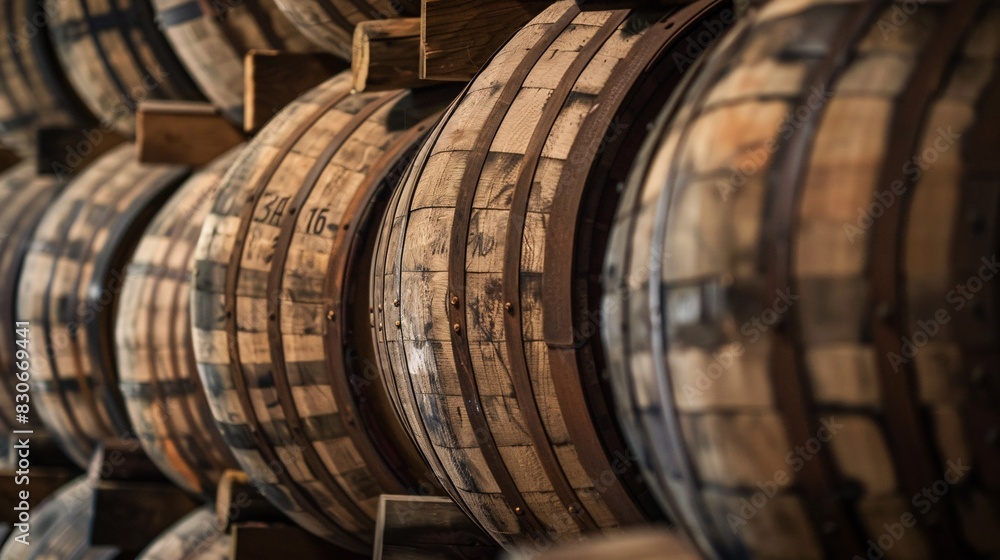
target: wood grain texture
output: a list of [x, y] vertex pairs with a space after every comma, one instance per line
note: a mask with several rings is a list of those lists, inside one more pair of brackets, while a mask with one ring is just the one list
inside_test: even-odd
[[[15, 376], [22, 369], [15, 369], [15, 364], [23, 361], [15, 358], [19, 350], [25, 350], [16, 344], [15, 322], [20, 321], [16, 309], [19, 298], [17, 290], [23, 263], [33, 232], [43, 214], [62, 186], [54, 178], [40, 177], [34, 173], [32, 164], [24, 162], [0, 176], [0, 298], [0, 333], [4, 337], [0, 342], [0, 397], [11, 405], [0, 409], [0, 423], [6, 431], [17, 429], [43, 429], [37, 421], [25, 428], [18, 427], [14, 419], [15, 387], [19, 381]], [[28, 353], [35, 354], [29, 343]]]
[[353, 43], [352, 70], [354, 78], [354, 89], [359, 92], [418, 87], [425, 84], [419, 79], [419, 52], [420, 18], [397, 18], [392, 20], [361, 22], [355, 29]]
[[[997, 250], [996, 161], [977, 147], [994, 136], [998, 117], [998, 9], [990, 3], [930, 2], [902, 22], [893, 19], [899, 4], [776, 0], [757, 10], [704, 61], [704, 67], [659, 120], [629, 182], [613, 230], [604, 276], [605, 339], [616, 395], [632, 443], [663, 504], [710, 557], [839, 558], [885, 553], [886, 558], [990, 557], [1000, 548], [995, 444], [984, 434], [999, 427], [996, 370], [995, 286], [977, 276]], [[966, 302], [957, 290], [970, 282], [982, 291]]]
[[61, 65], [71, 84], [90, 109], [101, 120], [100, 127], [105, 130], [116, 130], [128, 137], [134, 137], [136, 107], [142, 100], [203, 100], [202, 95], [185, 70], [158, 27], [150, 0], [70, 0], [58, 2], [48, 2], [48, 29]]
[[45, 0], [4, 0], [0, 5], [0, 34], [4, 39], [0, 44], [0, 140], [27, 158], [36, 152], [35, 134], [39, 128], [68, 126], [75, 127], [91, 126], [96, 123], [66, 79], [56, 57], [47, 32], [47, 22], [44, 10]]
[[211, 2], [195, 0], [152, 0], [168, 40], [205, 96], [235, 125], [242, 127], [244, 116], [244, 56], [252, 50], [276, 50], [293, 53], [309, 52], [316, 49], [279, 10], [274, 0], [254, 0]]
[[261, 51], [255, 50], [248, 53], [245, 60], [245, 109], [244, 130], [249, 133], [255, 133], [280, 111], [299, 97], [348, 68], [349, 64], [329, 53], [287, 53], [275, 51]]
[[136, 146], [140, 163], [185, 165], [195, 167], [207, 165], [246, 140], [244, 133], [221, 115], [218, 109], [210, 103], [203, 103], [179, 101], [147, 101], [139, 105], [137, 120]]
[[363, 21], [380, 20], [402, 16], [415, 17], [420, 15], [420, 4], [415, 0], [275, 0], [288, 18], [309, 38], [317, 45], [326, 51], [349, 61], [352, 54], [352, 43], [355, 26]]
[[420, 75], [421, 79], [466, 82], [472, 80], [493, 55], [513, 34], [552, 4], [552, 0], [508, 0], [483, 2], [476, 0], [422, 0], [421, 16]]
[[118, 374], [114, 354], [114, 311], [119, 300], [124, 267], [154, 211], [187, 176], [186, 168], [163, 166], [141, 166], [135, 162], [135, 150], [128, 144], [109, 152], [68, 185], [48, 209], [34, 233], [19, 285], [18, 315], [33, 326], [32, 411], [37, 413], [68, 457], [85, 468], [98, 440], [126, 436], [130, 428], [118, 388]]
[[197, 371], [191, 334], [190, 279], [194, 266], [194, 253], [202, 227], [224, 174], [237, 156], [239, 148], [224, 155], [195, 175], [166, 203], [149, 225], [127, 267], [116, 322], [116, 341], [120, 386], [134, 431], [150, 460], [177, 485], [191, 492], [212, 498], [225, 470], [237, 465], [213, 422], [206, 395]]
[[394, 415], [373, 360], [368, 329], [369, 227], [380, 215], [379, 204], [398, 180], [398, 169], [451, 95], [447, 90], [421, 95], [403, 91], [351, 95], [351, 73], [342, 73], [304, 96], [276, 116], [243, 152], [224, 179], [199, 241], [192, 303], [195, 345], [200, 375], [209, 392], [213, 415], [243, 470], [264, 495], [304, 528], [338, 545], [361, 553], [370, 551], [379, 494], [436, 491], [431, 477]]
[[138, 560], [230, 560], [231, 537], [215, 524], [215, 517], [210, 507], [206, 506], [191, 513], [165, 532], [138, 556]]
[[[384, 219], [374, 271], [375, 334], [390, 388], [425, 457], [461, 505], [503, 546], [537, 545], [644, 522], [659, 515], [637, 476], [608, 407], [609, 398], [598, 373], [603, 368], [594, 318], [593, 254], [603, 252], [599, 223], [610, 218], [616, 193], [610, 186], [621, 180], [646, 132], [645, 124], [665, 101], [680, 73], [671, 55], [686, 39], [686, 31], [721, 5], [708, 2], [676, 13], [623, 10], [581, 12], [575, 2], [557, 2], [515, 35], [470, 85], [424, 144]], [[542, 294], [545, 286], [564, 282], [568, 305]], [[549, 334], [552, 321], [567, 326], [567, 333]]]

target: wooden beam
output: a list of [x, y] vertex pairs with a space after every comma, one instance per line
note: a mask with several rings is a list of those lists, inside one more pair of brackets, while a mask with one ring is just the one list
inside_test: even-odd
[[352, 71], [354, 78], [354, 88], [357, 92], [412, 88], [429, 84], [420, 80], [420, 62], [421, 18], [395, 18], [386, 20], [366, 21], [356, 26], [353, 39]]
[[294, 54], [275, 51], [258, 51], [252, 50], [245, 57], [245, 132], [254, 133], [282, 109], [304, 93], [314, 88], [333, 76], [350, 68], [349, 64], [332, 55], [320, 53], [306, 54]]
[[113, 148], [127, 140], [113, 130], [105, 130], [102, 126], [88, 129], [72, 128], [43, 128], [38, 131], [37, 139], [36, 172], [41, 175], [54, 175], [61, 179], [73, 177], [88, 166], [92, 162]]
[[216, 519], [219, 527], [229, 528], [238, 523], [292, 523], [281, 511], [260, 495], [256, 488], [252, 485], [248, 475], [242, 471], [229, 469], [224, 472], [217, 489], [216, 500]]
[[137, 138], [138, 158], [141, 163], [186, 165], [195, 167], [205, 165], [246, 140], [245, 135], [229, 123], [213, 105], [206, 103], [176, 101], [147, 101], [139, 105], [137, 125]]
[[422, 0], [420, 66], [420, 77], [427, 80], [450, 81], [470, 81], [495, 52], [519, 29], [552, 4], [552, 0]]

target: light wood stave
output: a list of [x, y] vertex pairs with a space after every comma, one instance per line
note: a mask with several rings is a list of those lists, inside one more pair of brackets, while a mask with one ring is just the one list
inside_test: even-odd
[[[673, 109], [663, 114], [627, 187], [614, 229], [605, 274], [605, 336], [616, 392], [631, 439], [664, 506], [688, 528], [707, 556], [720, 558], [973, 557], [998, 551], [997, 450], [986, 434], [998, 427], [995, 353], [997, 330], [992, 296], [986, 296], [979, 319], [949, 302], [948, 292], [972, 276], [997, 246], [994, 228], [976, 233], [958, 203], [980, 197], [985, 224], [996, 223], [995, 192], [975, 180], [998, 180], [996, 158], [983, 156], [977, 128], [996, 129], [1000, 11], [991, 3], [929, 2], [900, 22], [905, 4], [776, 0], [757, 11], [709, 59]], [[901, 339], [929, 341], [911, 358], [903, 355]], [[930, 336], [925, 329], [940, 312], [948, 318]], [[886, 194], [898, 179], [905, 192]], [[981, 253], [961, 249], [975, 243]]]
[[395, 17], [416, 17], [420, 15], [420, 3], [414, 0], [275, 0], [286, 15], [312, 42], [327, 51], [349, 61], [352, 56], [352, 44], [354, 29], [357, 24], [364, 21], [385, 19]]
[[382, 493], [437, 492], [435, 483], [393, 413], [371, 354], [367, 297], [369, 226], [380, 217], [380, 204], [398, 178], [398, 169], [452, 94], [450, 90], [352, 95], [350, 74], [344, 72], [286, 107], [247, 147], [225, 177], [199, 241], [192, 304], [196, 356], [215, 419], [238, 461], [262, 494], [304, 528], [347, 549], [367, 552], [373, 540], [378, 497]]
[[36, 132], [41, 127], [56, 127], [89, 126], [93, 124], [93, 118], [68, 82], [60, 67], [47, 33], [43, 0], [4, 0], [0, 5], [0, 34], [4, 39], [0, 44], [0, 140], [27, 158], [36, 152]]
[[102, 157], [69, 184], [50, 207], [35, 230], [19, 285], [18, 315], [33, 325], [33, 342], [31, 390], [34, 413], [38, 415], [67, 456], [85, 468], [97, 442], [103, 438], [126, 437], [131, 429], [118, 388], [118, 374], [114, 354], [114, 313], [119, 300], [124, 268], [152, 214], [188, 176], [185, 167], [142, 165], [135, 162], [135, 148], [125, 144]]
[[603, 363], [594, 317], [598, 295], [591, 277], [603, 254], [602, 223], [610, 220], [616, 197], [614, 184], [622, 179], [652, 119], [684, 69], [675, 59], [689, 35], [728, 7], [711, 1], [677, 11], [580, 11], [575, 2], [558, 2], [515, 35], [473, 82], [434, 131], [405, 178], [383, 223], [374, 271], [375, 330], [382, 369], [423, 453], [454, 497], [502, 546], [547, 546], [550, 542], [646, 521], [661, 515], [640, 480], [610, 411], [610, 396], [599, 376]]
[[202, 95], [171, 48], [156, 23], [151, 0], [67, 0], [47, 3], [49, 18], [48, 30], [60, 62], [71, 84], [89, 108], [100, 120], [100, 128], [105, 131], [116, 130], [128, 137], [135, 137], [135, 109], [142, 100], [203, 100]]
[[146, 230], [127, 267], [116, 318], [116, 343], [120, 387], [132, 426], [148, 457], [177, 485], [191, 492], [212, 498], [224, 471], [237, 465], [214, 424], [195, 361], [191, 331], [190, 292], [195, 250], [203, 225], [223, 176], [237, 156], [241, 147], [224, 155], [195, 175], [166, 203]]
[[299, 53], [317, 50], [279, 10], [274, 0], [249, 0], [238, 2], [205, 2], [201, 0], [152, 0], [165, 35], [192, 77], [209, 100], [232, 122], [242, 127], [244, 116], [244, 57], [250, 50], [273, 50]]

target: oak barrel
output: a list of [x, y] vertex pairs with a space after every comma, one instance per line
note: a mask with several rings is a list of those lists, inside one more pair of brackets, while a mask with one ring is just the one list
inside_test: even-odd
[[351, 60], [354, 28], [360, 22], [371, 20], [380, 20], [395, 17], [418, 17], [420, 13], [420, 2], [416, 0], [275, 0], [286, 15], [302, 32], [319, 47], [346, 60]]
[[127, 136], [134, 136], [136, 107], [142, 100], [202, 100], [201, 94], [188, 75], [157, 25], [150, 0], [61, 0], [45, 2], [49, 19], [48, 30], [62, 66], [72, 85], [93, 113], [99, 117], [101, 129], [105, 131], [117, 130]]
[[202, 227], [224, 174], [239, 152], [238, 148], [222, 156], [191, 178], [159, 211], [146, 230], [127, 266], [115, 322], [119, 384], [133, 429], [150, 460], [177, 485], [191, 492], [213, 497], [224, 469], [237, 467], [235, 461], [214, 424], [194, 359], [190, 309], [190, 283], [195, 251]]
[[1000, 391], [996, 265], [1000, 204], [1000, 162], [995, 153], [1000, 133], [1000, 7], [994, 2], [935, 2], [914, 6], [893, 2], [773, 0], [754, 13], [720, 45], [660, 119], [630, 179], [613, 230], [604, 277], [605, 339], [620, 413], [648, 478], [666, 508], [712, 558], [986, 558], [1000, 552]]
[[63, 486], [40, 504], [35, 505], [31, 511], [30, 528], [27, 546], [10, 538], [0, 551], [0, 560], [111, 560], [119, 556], [119, 550], [108, 547], [90, 547], [89, 542], [89, 528], [93, 513], [94, 490], [91, 482], [85, 477], [81, 477]]
[[42, 127], [82, 127], [95, 125], [94, 119], [70, 85], [59, 64], [48, 34], [44, 0], [1, 0], [0, 5], [0, 74], [0, 140], [27, 158], [36, 152], [36, 131]]
[[520, 31], [495, 56], [452, 107], [424, 145], [391, 204], [381, 230], [373, 275], [374, 331], [389, 387], [423, 454], [450, 493], [502, 546], [548, 546], [554, 541], [660, 518], [661, 514], [643, 485], [612, 414], [610, 392], [602, 380], [603, 359], [595, 320], [600, 294], [595, 281], [603, 256], [605, 228], [613, 216], [618, 183], [624, 180], [647, 127], [689, 64], [678, 64], [693, 34], [706, 32], [712, 40], [735, 18], [729, 5], [711, 0], [676, 9], [582, 11], [576, 1], [557, 2]]
[[170, 43], [192, 77], [209, 100], [219, 108], [230, 121], [241, 126], [244, 118], [244, 57], [250, 50], [274, 50], [288, 52], [307, 52], [316, 49], [279, 10], [274, 0], [254, 0], [210, 2], [202, 0], [153, 0], [158, 21]]
[[434, 493], [434, 481], [395, 416], [374, 361], [372, 343], [368, 333], [368, 285], [373, 224], [377, 225], [385, 199], [421, 137], [454, 93], [450, 88], [411, 93], [404, 91], [352, 95], [350, 74], [336, 76], [286, 108], [250, 143], [227, 173], [206, 222], [197, 248], [192, 302], [196, 356], [216, 421], [241, 466], [262, 494], [306, 529], [350, 551], [371, 552], [379, 494]]
[[211, 507], [207, 506], [196, 510], [179, 521], [165, 532], [152, 543], [138, 556], [138, 560], [229, 560], [233, 538], [218, 526], [218, 521]]
[[[22, 392], [30, 399], [30, 391], [17, 391], [17, 385], [24, 381], [17, 376], [28, 370], [17, 366], [31, 363], [38, 349], [33, 346], [30, 326], [25, 333], [26, 337], [18, 336], [16, 323], [23, 320], [15, 310], [19, 299], [18, 286], [23, 264], [33, 231], [48, 206], [61, 188], [61, 184], [53, 178], [35, 175], [33, 164], [25, 162], [18, 165], [0, 176], [0, 337], [0, 401], [8, 404], [0, 408], [0, 428], [5, 437], [13, 430], [28, 429], [42, 429], [37, 420], [30, 425], [22, 425], [16, 422], [16, 405], [25, 403], [24, 398], [15, 396]], [[17, 344], [22, 339], [27, 347]], [[33, 408], [30, 400], [27, 407]], [[35, 415], [27, 414], [33, 420]]]
[[23, 269], [18, 290], [18, 313], [20, 320], [31, 321], [33, 342], [31, 389], [33, 408], [66, 455], [84, 468], [99, 439], [125, 436], [131, 429], [119, 390], [114, 351], [114, 316], [121, 289], [124, 267], [152, 215], [188, 174], [183, 167], [136, 164], [135, 148], [124, 144], [100, 158], [71, 182], [50, 206], [35, 231]]

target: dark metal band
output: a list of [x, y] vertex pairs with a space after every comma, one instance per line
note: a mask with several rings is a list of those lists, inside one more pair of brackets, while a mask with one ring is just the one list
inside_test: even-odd
[[456, 327], [450, 331], [458, 376], [469, 421], [490, 470], [504, 497], [518, 516], [519, 522], [526, 531], [543, 542], [549, 541], [545, 528], [527, 503], [507, 467], [483, 410], [469, 346], [465, 336], [468, 331], [465, 291], [467, 246], [472, 210], [476, 192], [492, 142], [528, 75], [555, 40], [565, 31], [580, 12], [579, 6], [574, 5], [568, 9], [557, 22], [549, 26], [545, 33], [519, 63], [503, 88], [490, 114], [480, 130], [477, 140], [468, 158], [467, 167], [460, 183], [451, 233], [449, 262], [448, 269], [450, 298], [457, 298], [457, 305], [449, 306], [450, 322]]

